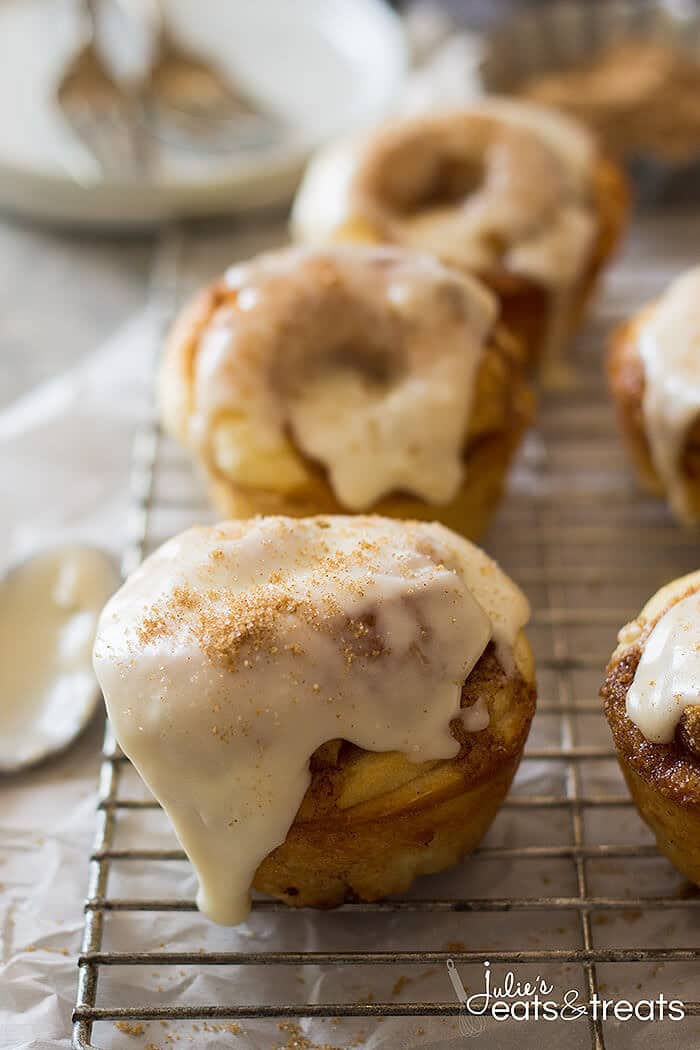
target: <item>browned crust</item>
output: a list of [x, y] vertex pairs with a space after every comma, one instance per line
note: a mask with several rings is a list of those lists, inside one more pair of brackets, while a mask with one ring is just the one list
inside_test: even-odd
[[700, 808], [700, 707], [686, 709], [681, 719], [673, 741], [667, 744], [650, 742], [626, 714], [626, 701], [646, 640], [656, 624], [672, 605], [696, 592], [697, 587], [691, 587], [674, 597], [673, 601], [648, 623], [641, 616], [636, 622], [643, 628], [638, 644], [617, 650], [608, 665], [605, 680], [601, 690], [605, 713], [611, 728], [616, 749], [621, 760], [643, 780], [667, 798], [680, 805]]
[[[406, 520], [438, 521], [471, 540], [478, 540], [484, 533], [501, 499], [509, 467], [519, 444], [521, 431], [512, 431], [507, 434], [492, 436], [474, 444], [465, 460], [467, 474], [455, 498], [447, 504], [432, 504], [407, 495], [393, 495], [381, 498], [368, 513]], [[228, 482], [210, 479], [210, 495], [212, 502], [225, 517], [252, 517], [256, 514], [282, 514], [294, 517], [304, 517], [319, 514], [344, 514], [349, 512], [338, 501], [324, 477], [320, 477], [318, 486], [288, 495], [233, 486]]]
[[[403, 769], [409, 768], [409, 780], [395, 785], [392, 756], [374, 756], [345, 741], [333, 741], [319, 749], [311, 760], [312, 781], [285, 841], [259, 866], [254, 886], [295, 906], [331, 907], [349, 899], [374, 899], [405, 889], [416, 875], [445, 868], [475, 847], [498, 810], [519, 763], [535, 709], [535, 681], [518, 673], [505, 673], [491, 644], [467, 679], [462, 693], [462, 708], [470, 707], [479, 697], [487, 700], [491, 725], [482, 732], [466, 733], [460, 721], [453, 722], [453, 733], [460, 743], [460, 753], [453, 759], [410, 767], [399, 757]], [[360, 801], [347, 807], [341, 804], [350, 781], [360, 785]], [[369, 783], [368, 798], [361, 797], [364, 784]]]
[[591, 296], [595, 289], [598, 278], [613, 255], [624, 233], [630, 206], [631, 196], [630, 185], [621, 167], [609, 158], [602, 156], [597, 161], [593, 175], [593, 196], [598, 217], [598, 232], [590, 263], [579, 290], [575, 321], [576, 325], [581, 322]]
[[658, 849], [665, 855], [678, 870], [694, 883], [700, 885], [700, 809], [676, 802], [643, 778], [620, 755], [620, 766], [633, 799], [641, 816], [655, 834]]
[[[645, 372], [639, 349], [640, 330], [655, 308], [656, 303], [650, 303], [613, 332], [607, 356], [607, 372], [609, 386], [616, 404], [619, 427], [632, 463], [643, 486], [654, 494], [664, 495], [664, 488], [653, 463], [643, 415], [643, 401], [645, 389]], [[679, 467], [692, 487], [688, 493], [692, 518], [700, 519], [700, 417], [688, 431]]]
[[163, 423], [169, 432], [185, 443], [187, 420], [193, 409], [192, 400], [197, 352], [202, 335], [215, 314], [233, 301], [231, 289], [227, 287], [224, 279], [220, 278], [193, 296], [178, 316], [167, 337], [159, 372], [160, 388], [159, 405]]
[[611, 728], [616, 748], [627, 764], [643, 779], [668, 798], [683, 805], [700, 807], [700, 757], [690, 752], [686, 745], [688, 740], [680, 726], [673, 741], [668, 744], [650, 743], [627, 715], [625, 707], [627, 694], [632, 683], [641, 654], [639, 647], [627, 651], [617, 663], [612, 663], [608, 666], [606, 679], [601, 692], [604, 702], [605, 713]]
[[526, 359], [529, 366], [535, 364], [540, 360], [546, 343], [548, 322], [550, 314], [550, 294], [546, 288], [538, 285], [522, 276], [502, 270], [486, 272], [482, 271], [476, 275], [489, 288], [498, 299], [500, 308], [500, 318], [505, 328], [521, 341], [526, 350]]
[[[621, 158], [628, 157], [651, 156], [659, 162], [673, 165], [686, 164], [696, 155], [700, 131], [700, 113], [697, 106], [697, 98], [700, 87], [700, 66], [694, 57], [685, 55], [681, 49], [659, 41], [625, 40], [612, 43], [592, 59], [572, 69], [546, 71], [524, 80], [516, 89], [519, 96], [567, 114], [590, 127], [613, 155]], [[636, 89], [620, 94], [618, 88], [623, 81], [635, 83]], [[638, 70], [644, 70], [647, 81], [643, 84], [635, 79]]]
[[[464, 453], [465, 483], [450, 504], [436, 506], [403, 493], [391, 493], [376, 503], [368, 512], [393, 517], [438, 520], [472, 538], [479, 538], [501, 496], [507, 470], [524, 432], [534, 418], [534, 397], [526, 376], [523, 346], [499, 324], [485, 348], [476, 379], [472, 410]], [[186, 445], [187, 441], [187, 419], [192, 409], [191, 401], [196, 353], [203, 332], [217, 311], [235, 308], [235, 292], [220, 280], [198, 295], [184, 312], [169, 337], [161, 370], [161, 411], [165, 427]], [[210, 462], [203, 463], [209, 482], [213, 502], [225, 516], [240, 518], [262, 513], [301, 516], [348, 513], [337, 499], [323, 469], [303, 457], [310, 481], [290, 494], [236, 485]]]
[[[595, 292], [598, 280], [615, 251], [624, 231], [630, 204], [630, 191], [628, 182], [621, 168], [607, 158], [600, 158], [596, 164], [593, 177], [593, 201], [598, 220], [598, 233], [588, 266], [573, 294], [567, 328], [569, 337], [573, 337], [583, 321], [586, 310]], [[538, 361], [546, 341], [551, 295], [544, 287], [524, 277], [503, 271], [477, 274], [497, 296], [501, 305], [501, 318], [505, 326], [522, 340], [527, 348], [530, 361]]]

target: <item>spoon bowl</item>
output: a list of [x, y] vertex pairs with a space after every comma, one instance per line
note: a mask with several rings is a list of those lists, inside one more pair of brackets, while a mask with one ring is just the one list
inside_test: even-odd
[[119, 584], [119, 572], [110, 555], [91, 546], [71, 544], [43, 549], [10, 567], [0, 578], [0, 775], [19, 772], [67, 749], [88, 726], [100, 702], [101, 694], [92, 669], [92, 648], [98, 617], [105, 602]]

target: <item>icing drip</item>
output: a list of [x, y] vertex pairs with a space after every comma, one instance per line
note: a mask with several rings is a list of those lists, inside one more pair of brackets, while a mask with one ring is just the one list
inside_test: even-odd
[[[528, 617], [527, 601], [496, 565], [475, 547], [439, 525], [341, 517], [304, 519], [266, 518], [189, 531], [171, 540], [145, 562], [106, 606], [100, 621], [94, 660], [116, 737], [168, 814], [200, 880], [199, 907], [218, 923], [242, 922], [249, 910], [249, 889], [258, 865], [287, 835], [310, 781], [309, 758], [323, 742], [341, 737], [369, 751], [400, 751], [414, 762], [450, 758], [459, 751], [449, 723], [460, 714], [461, 687], [491, 639], [506, 666], [515, 638]], [[467, 727], [484, 728], [483, 709], [468, 716]]]
[[700, 703], [700, 593], [696, 592], [672, 605], [660, 618], [646, 640], [626, 702], [626, 713], [648, 740], [655, 743], [667, 743], [672, 740], [685, 708]]

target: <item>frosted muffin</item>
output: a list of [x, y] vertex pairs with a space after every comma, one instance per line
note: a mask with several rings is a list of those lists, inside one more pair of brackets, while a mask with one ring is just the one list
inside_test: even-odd
[[641, 157], [672, 165], [691, 164], [700, 154], [700, 64], [694, 54], [668, 41], [623, 38], [614, 42], [588, 63], [535, 77], [520, 89], [524, 97], [566, 112], [593, 128], [611, 156], [634, 162]]
[[491, 97], [463, 109], [396, 121], [375, 131], [325, 148], [310, 164], [294, 205], [292, 224], [293, 236], [306, 242], [355, 239], [401, 244], [435, 254], [448, 264], [478, 276], [498, 296], [503, 322], [524, 340], [532, 360], [547, 352], [554, 357], [579, 324], [597, 277], [615, 248], [625, 219], [628, 195], [623, 174], [600, 155], [590, 134], [573, 119], [526, 102]]
[[436, 519], [475, 539], [483, 530], [500, 497], [508, 466], [532, 415], [532, 398], [524, 372], [522, 350], [499, 323], [497, 301], [482, 285], [427, 256], [387, 247], [354, 245], [293, 249], [267, 254], [232, 269], [195, 299], [175, 326], [163, 358], [160, 380], [161, 417], [167, 430], [186, 446], [205, 472], [215, 504], [228, 517], [249, 517], [259, 512], [303, 516], [317, 513], [374, 512], [397, 517]]
[[215, 922], [238, 923], [248, 914], [250, 884], [294, 906], [330, 907], [352, 899], [373, 900], [405, 889], [417, 875], [440, 871], [474, 848], [497, 813], [518, 765], [535, 707], [533, 658], [522, 630], [530, 614], [525, 597], [486, 554], [440, 525], [358, 516], [299, 519], [271, 517], [190, 530], [171, 540], [145, 562], [104, 608], [95, 645], [95, 667], [118, 741], [169, 816], [200, 880], [198, 904]]
[[686, 877], [700, 886], [700, 571], [672, 582], [653, 596], [636, 619], [620, 631], [618, 645], [610, 661], [602, 694], [624, 776], [641, 816], [654, 831], [659, 848]]
[[659, 300], [643, 309], [614, 332], [608, 357], [609, 384], [617, 405], [621, 428], [632, 462], [643, 485], [651, 492], [666, 498], [677, 517], [687, 524], [697, 524], [700, 519], [700, 266], [677, 277]]

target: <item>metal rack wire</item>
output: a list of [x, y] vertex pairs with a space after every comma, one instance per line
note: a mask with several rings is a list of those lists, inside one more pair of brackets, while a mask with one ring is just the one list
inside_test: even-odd
[[[185, 859], [177, 848], [154, 848], [145, 830], [136, 845], [119, 846], [120, 824], [160, 812], [154, 799], [130, 791], [129, 765], [107, 729], [99, 788], [98, 828], [92, 853], [72, 1045], [83, 1050], [93, 1045], [93, 1024], [105, 1021], [241, 1021], [247, 1019], [449, 1017], [461, 1012], [445, 980], [442, 996], [402, 1001], [392, 994], [377, 1002], [358, 995], [332, 1001], [271, 1002], [245, 998], [237, 989], [242, 968], [310, 967], [324, 973], [338, 969], [443, 966], [448, 958], [468, 973], [483, 962], [575, 974], [586, 999], [619, 980], [614, 971], [628, 975], [618, 989], [637, 987], [651, 966], [679, 964], [690, 984], [700, 978], [700, 896], [678, 891], [678, 882], [638, 818], [618, 772], [596, 692], [618, 629], [665, 580], [697, 566], [697, 544], [670, 521], [663, 507], [639, 495], [629, 477], [604, 392], [600, 355], [609, 322], [632, 308], [687, 260], [682, 256], [667, 259], [664, 272], [643, 270], [637, 241], [615, 274], [575, 356], [577, 380], [571, 389], [543, 395], [538, 426], [515, 473], [504, 508], [485, 544], [530, 595], [534, 611], [531, 633], [540, 682], [538, 713], [517, 783], [485, 843], [464, 866], [464, 883], [430, 900], [424, 895], [443, 883], [426, 878], [406, 899], [348, 905], [339, 913], [363, 939], [363, 947], [338, 950], [172, 950], [152, 943], [144, 950], [128, 950], [134, 927], [144, 913], [194, 913], [194, 900], [159, 894], [159, 871]], [[133, 458], [131, 540], [123, 558], [126, 572], [176, 529], [210, 516], [187, 462], [150, 421], [136, 435]], [[220, 968], [229, 975], [226, 1001], [163, 1003], [157, 992], [124, 1004], [98, 995], [106, 972], [114, 967], [167, 969], [186, 966]], [[407, 922], [427, 918], [413, 950], [379, 948], [374, 924], [391, 915]], [[479, 916], [526, 917], [541, 914], [549, 943], [545, 948], [532, 934], [515, 943], [501, 928], [480, 925]], [[145, 892], [120, 897], [109, 890], [114, 869], [138, 865], [154, 868]], [[478, 873], [480, 866], [500, 865], [505, 886], [533, 887], [533, 871], [544, 880], [539, 891], [493, 894]], [[602, 1050], [619, 1034], [604, 1019], [581, 1019], [586, 1045]], [[664, 928], [653, 943], [638, 943], [637, 918], [664, 917]], [[294, 923], [294, 914], [275, 901], [257, 900], [252, 913]], [[440, 943], [440, 916], [459, 923], [469, 945]], [[128, 948], [106, 948], [106, 925], [129, 917], [132, 933], [114, 939]], [[668, 916], [679, 916], [686, 930], [685, 944], [665, 928]], [[531, 836], [535, 817], [544, 841], [519, 841], [519, 828]], [[686, 995], [687, 1023], [700, 1013], [700, 1003]], [[435, 942], [425, 944], [425, 929], [435, 926]], [[654, 238], [653, 223], [641, 237]]]

